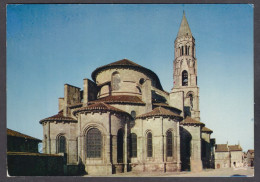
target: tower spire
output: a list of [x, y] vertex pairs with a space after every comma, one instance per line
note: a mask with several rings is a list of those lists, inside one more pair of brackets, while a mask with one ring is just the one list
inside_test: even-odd
[[179, 30], [177, 37], [184, 36], [188, 36], [186, 35], [191, 36], [192, 36], [192, 34], [188, 23], [185, 15], [185, 11], [183, 9], [183, 15], [181, 24]]

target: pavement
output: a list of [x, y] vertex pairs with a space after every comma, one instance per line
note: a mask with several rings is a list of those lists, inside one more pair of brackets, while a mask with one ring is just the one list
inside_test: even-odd
[[[164, 173], [154, 172], [144, 172], [140, 173], [132, 172], [123, 173], [107, 175], [102, 177], [253, 177], [254, 175], [254, 168], [248, 167], [242, 167], [240, 168], [235, 168], [215, 169], [204, 169], [203, 171], [199, 172], [168, 172]], [[85, 175], [85, 177], [101, 177], [102, 175], [99, 176]]]

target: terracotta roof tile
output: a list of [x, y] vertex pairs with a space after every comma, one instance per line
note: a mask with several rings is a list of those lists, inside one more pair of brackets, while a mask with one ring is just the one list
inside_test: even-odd
[[109, 64], [105, 66], [119, 65], [122, 65], [135, 66], [143, 68], [145, 67], [142, 67], [142, 66], [127, 59], [124, 59], [117, 61]]
[[91, 104], [92, 103], [103, 102], [108, 104], [115, 103], [120, 103], [137, 104], [146, 104], [137, 96], [121, 95], [116, 95], [114, 96], [110, 96], [104, 97], [94, 101], [90, 101], [89, 103]]
[[7, 136], [10, 136], [23, 138], [27, 139], [34, 140], [41, 142], [41, 140], [27, 135], [21, 133], [10, 129], [7, 129]]
[[157, 107], [150, 112], [137, 116], [136, 118], [144, 118], [156, 116], [161, 116], [172, 117], [170, 118], [175, 117], [182, 118], [181, 116], [170, 111], [162, 107]]
[[228, 146], [230, 151], [242, 151], [242, 149], [240, 145], [230, 145]]
[[42, 124], [43, 121], [65, 121], [76, 122], [78, 121], [70, 117], [67, 117], [63, 115], [63, 111], [60, 111], [59, 113], [50, 117], [40, 120], [40, 124]]
[[186, 117], [183, 121], [180, 122], [180, 124], [185, 125], [190, 125], [188, 124], [196, 125], [200, 125], [205, 126], [205, 124], [190, 117]]
[[156, 106], [160, 106], [170, 108], [172, 108], [179, 111], [180, 112], [182, 111], [178, 109], [165, 103], [155, 103], [154, 101], [153, 105]]
[[111, 68], [120, 67], [129, 68], [133, 68], [138, 69], [148, 74], [153, 77], [156, 81], [156, 87], [160, 89], [160, 90], [164, 90], [163, 89], [161, 85], [160, 81], [157, 75], [152, 71], [151, 70], [144, 67], [131, 61], [127, 59], [123, 59], [118, 61], [96, 68], [92, 73], [92, 75], [91, 75], [93, 80], [96, 81], [96, 77], [99, 72], [106, 69]]
[[84, 111], [108, 111], [119, 112], [124, 113], [129, 115], [130, 114], [124, 111], [114, 107], [102, 102], [98, 102], [98, 103], [93, 104], [86, 107], [83, 107], [78, 109], [73, 112], [74, 115], [79, 112]]
[[215, 147], [215, 152], [229, 152], [229, 149], [227, 144], [216, 144]]
[[204, 128], [203, 126], [201, 130], [202, 132], [213, 133], [213, 131], [208, 128], [204, 126]]

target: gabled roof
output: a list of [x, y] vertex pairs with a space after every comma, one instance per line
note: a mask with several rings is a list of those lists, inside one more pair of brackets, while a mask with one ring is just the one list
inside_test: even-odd
[[200, 125], [205, 126], [205, 124], [192, 118], [188, 116], [184, 119], [184, 120], [179, 123], [182, 125]]
[[125, 114], [130, 115], [130, 114], [124, 111], [109, 105], [103, 102], [100, 102], [93, 104], [86, 107], [84, 107], [77, 109], [74, 111], [73, 112], [74, 115], [79, 112], [86, 111], [106, 111], [106, 112], [108, 111], [124, 113]]
[[164, 107], [157, 107], [150, 112], [137, 116], [136, 118], [144, 118], [157, 116], [168, 117], [172, 118], [176, 117], [178, 118], [182, 118], [181, 116], [172, 112], [168, 110], [163, 108]]
[[181, 24], [179, 30], [177, 37], [186, 36], [192, 36], [192, 34], [188, 23], [184, 12], [183, 11], [183, 16]]
[[202, 127], [201, 131], [207, 133], [213, 133], [213, 131], [208, 128], [204, 126], [205, 127]]
[[32, 137], [28, 135], [23, 134], [19, 132], [9, 129], [7, 129], [7, 136], [17, 137], [26, 139], [33, 140], [40, 142], [42, 142], [42, 140]]
[[92, 73], [92, 78], [96, 83], [96, 77], [98, 73], [104, 70], [111, 68], [132, 68], [137, 69], [149, 75], [156, 80], [157, 85], [156, 86], [158, 89], [163, 90], [162, 86], [161, 85], [160, 81], [157, 75], [152, 71], [151, 70], [137, 64], [127, 59], [123, 59], [118, 61], [96, 68]]
[[68, 117], [63, 115], [63, 111], [61, 110], [59, 113], [50, 117], [40, 120], [40, 124], [42, 124], [42, 122], [47, 121], [63, 121], [72, 122], [76, 122], [78, 121], [70, 117]]
[[228, 146], [230, 151], [242, 151], [242, 149], [240, 145], [230, 145]]
[[227, 144], [216, 144], [215, 147], [215, 152], [229, 152], [229, 149]]
[[89, 104], [98, 103], [96, 102], [101, 102], [109, 104], [114, 103], [120, 103], [124, 104], [122, 103], [133, 104], [144, 104], [142, 105], [146, 104], [137, 96], [121, 95], [117, 95], [113, 96], [109, 96], [98, 99], [99, 100], [90, 101]]

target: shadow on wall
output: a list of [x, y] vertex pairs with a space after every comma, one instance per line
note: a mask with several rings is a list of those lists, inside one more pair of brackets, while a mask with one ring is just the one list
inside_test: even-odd
[[7, 154], [8, 174], [11, 176], [73, 176], [84, 175], [86, 174], [85, 170], [85, 166], [83, 164], [79, 165], [67, 165], [66, 162], [66, 154], [63, 156], [61, 155], [49, 154], [31, 153], [19, 152], [8, 152]]
[[180, 141], [181, 157], [181, 163], [182, 161], [181, 170], [184, 171], [190, 171], [190, 165], [191, 149], [191, 143], [192, 137], [190, 133], [185, 129], [181, 127], [180, 129], [181, 131], [180, 130], [181, 135], [180, 137], [181, 143]]

